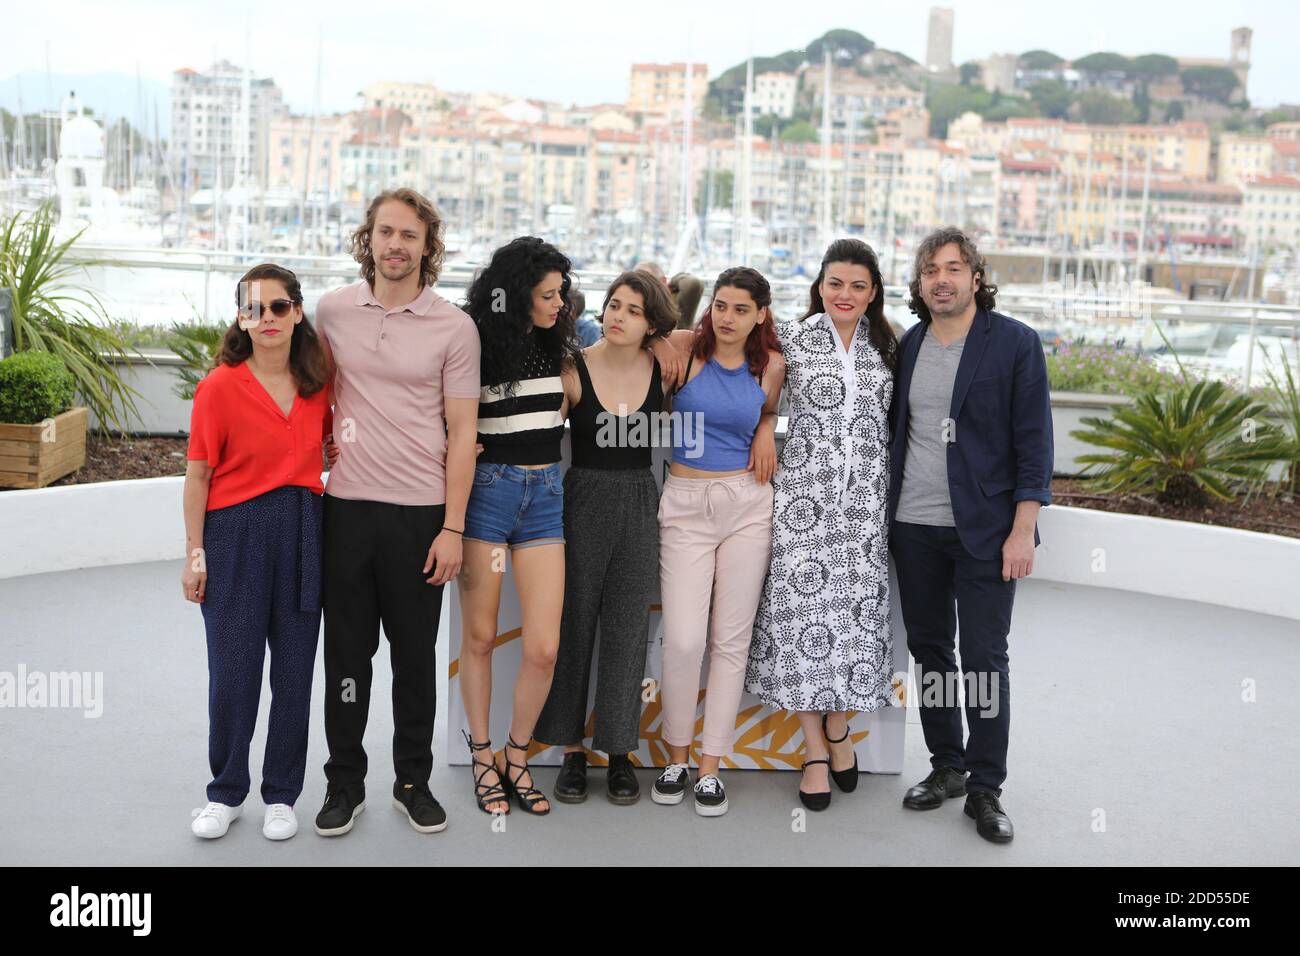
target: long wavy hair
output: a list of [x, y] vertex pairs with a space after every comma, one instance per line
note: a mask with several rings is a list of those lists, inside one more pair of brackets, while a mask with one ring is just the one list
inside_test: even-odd
[[892, 371], [896, 369], [897, 357], [897, 338], [884, 313], [885, 294], [881, 272], [875, 252], [868, 244], [856, 238], [841, 238], [831, 243], [824, 256], [818, 273], [811, 286], [809, 307], [799, 321], [826, 311], [820, 290], [829, 265], [836, 263], [847, 263], [865, 267], [869, 271], [876, 294], [864, 313], [868, 323], [869, 340], [879, 353], [888, 368]]
[[957, 244], [962, 258], [979, 278], [979, 284], [974, 294], [977, 307], [991, 311], [995, 306], [997, 286], [987, 281], [987, 267], [985, 259], [979, 252], [975, 244], [964, 232], [954, 227], [944, 227], [931, 233], [924, 238], [916, 250], [909, 289], [910, 296], [908, 304], [909, 309], [923, 321], [930, 321], [931, 315], [921, 296], [921, 271], [938, 250], [949, 243]]
[[420, 263], [420, 277], [423, 286], [432, 286], [437, 280], [443, 264], [445, 253], [442, 231], [442, 218], [435, 205], [421, 194], [406, 186], [381, 192], [369, 202], [364, 222], [351, 234], [351, 255], [361, 266], [361, 274], [372, 288], [375, 280], [376, 265], [372, 249], [372, 238], [377, 212], [381, 205], [390, 200], [400, 201], [409, 206], [426, 226], [425, 246]]
[[697, 326], [691, 352], [697, 360], [706, 361], [716, 353], [717, 341], [712, 319], [712, 304], [721, 288], [739, 288], [749, 293], [758, 308], [766, 308], [770, 311], [767, 319], [752, 329], [745, 343], [745, 353], [750, 373], [761, 379], [769, 362], [771, 352], [781, 353], [779, 341], [774, 328], [775, 318], [770, 312], [772, 297], [769, 283], [758, 271], [749, 267], [732, 267], [722, 272], [718, 277], [711, 293], [708, 307]]
[[643, 270], [630, 270], [622, 273], [610, 284], [601, 307], [602, 323], [605, 310], [616, 291], [621, 287], [626, 287], [640, 294], [643, 301], [643, 313], [649, 326], [646, 341], [665, 336], [677, 327], [678, 312], [671, 296], [662, 283]]
[[[503, 385], [505, 394], [512, 395], [517, 387], [523, 362], [533, 336], [546, 354], [560, 362], [571, 357], [578, 351], [570, 292], [572, 286], [571, 261], [552, 245], [536, 237], [524, 235], [495, 250], [489, 262], [473, 279], [462, 307], [477, 325], [481, 344], [481, 381], [484, 386]], [[561, 273], [560, 308], [556, 324], [550, 328], [534, 327], [531, 315], [534, 288], [551, 272]]]
[[[332, 378], [333, 369], [312, 324], [304, 314], [303, 320], [294, 325], [290, 346], [289, 366], [301, 397], [310, 397], [323, 389]], [[248, 288], [246, 284], [259, 279], [276, 280], [284, 285], [288, 298], [300, 309], [304, 301], [299, 280], [293, 271], [272, 263], [262, 263], [252, 268], [240, 279], [236, 289], [236, 303], [239, 308], [244, 306]], [[225, 334], [216, 364], [237, 365], [247, 360], [253, 353], [251, 333], [241, 328], [237, 317]]]

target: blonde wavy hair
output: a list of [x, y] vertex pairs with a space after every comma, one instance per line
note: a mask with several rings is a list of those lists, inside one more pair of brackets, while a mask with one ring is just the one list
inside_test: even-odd
[[383, 191], [369, 202], [364, 222], [351, 235], [351, 255], [361, 266], [361, 274], [373, 288], [376, 272], [376, 265], [371, 245], [371, 241], [378, 209], [384, 203], [390, 200], [400, 201], [409, 206], [426, 226], [426, 236], [424, 253], [421, 259], [420, 272], [422, 285], [431, 286], [436, 282], [444, 262], [445, 250], [442, 233], [442, 218], [435, 205], [421, 194], [405, 186]]

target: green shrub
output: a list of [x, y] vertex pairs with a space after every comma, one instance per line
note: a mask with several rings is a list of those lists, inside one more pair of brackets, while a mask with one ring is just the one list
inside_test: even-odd
[[1150, 356], [1109, 346], [1067, 343], [1046, 355], [1049, 386], [1054, 391], [1065, 391], [1135, 396], [1152, 389], [1169, 389], [1177, 386], [1182, 380], [1179, 374], [1159, 368]]
[[66, 411], [72, 404], [75, 388], [74, 378], [65, 365], [56, 355], [48, 352], [20, 352], [0, 362], [0, 422], [18, 424], [35, 424]]
[[37, 210], [0, 217], [0, 286], [11, 292], [14, 352], [47, 352], [59, 356], [74, 379], [79, 399], [101, 423], [101, 430], [126, 431], [132, 419], [140, 419], [135, 400], [139, 393], [124, 382], [118, 364], [129, 358], [127, 348], [115, 332], [104, 326], [110, 319], [97, 296], [74, 281], [88, 263], [77, 264], [67, 257], [80, 234], [58, 240], [53, 199], [45, 201]]
[[1203, 505], [1213, 498], [1232, 500], [1243, 488], [1264, 482], [1270, 464], [1285, 458], [1286, 444], [1279, 428], [1264, 421], [1269, 406], [1217, 380], [1179, 385], [1163, 394], [1152, 391], [1139, 395], [1132, 406], [1116, 408], [1111, 418], [1085, 417], [1080, 421], [1089, 428], [1071, 431], [1073, 438], [1111, 450], [1079, 456], [1077, 460], [1088, 466], [1087, 475], [1103, 493], [1152, 493], [1163, 503], [1178, 506]]
[[169, 349], [172, 343], [172, 335], [165, 327], [153, 325], [142, 325], [136, 321], [119, 319], [107, 324], [105, 328], [117, 336], [127, 349]]

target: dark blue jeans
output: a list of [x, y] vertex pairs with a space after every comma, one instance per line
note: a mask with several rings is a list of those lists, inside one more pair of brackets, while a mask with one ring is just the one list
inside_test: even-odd
[[208, 801], [240, 806], [250, 788], [248, 760], [260, 699], [266, 648], [270, 648], [271, 699], [260, 795], [266, 804], [294, 804], [303, 788], [315, 656], [321, 621], [320, 595], [322, 498], [304, 487], [284, 486], [239, 504], [206, 513], [203, 539], [208, 576], [202, 611], [206, 630], [209, 674], [209, 761], [213, 779], [207, 789]]
[[[967, 790], [989, 790], [999, 795], [1006, 777], [1010, 711], [1008, 637], [1016, 581], [1002, 581], [1002, 560], [977, 560], [963, 547], [955, 528], [892, 523], [890, 544], [897, 569], [900, 600], [909, 651], [916, 662], [921, 723], [933, 767], [951, 767], [969, 772]], [[962, 711], [953, 692], [960, 684], [969, 734], [963, 746]], [[959, 641], [960, 670], [954, 653]]]

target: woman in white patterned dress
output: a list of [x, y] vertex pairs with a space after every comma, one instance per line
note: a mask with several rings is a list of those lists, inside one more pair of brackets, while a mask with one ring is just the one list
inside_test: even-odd
[[799, 794], [804, 805], [817, 811], [830, 805], [830, 777], [845, 793], [857, 787], [857, 763], [847, 729], [847, 712], [871, 712], [888, 704], [892, 693], [893, 659], [888, 571], [887, 507], [889, 430], [887, 416], [892, 396], [897, 340], [883, 313], [884, 292], [877, 258], [869, 246], [857, 239], [840, 239], [829, 246], [812, 289], [809, 310], [801, 320], [777, 326], [786, 360], [790, 405], [786, 439], [773, 481], [775, 494], [771, 565], [755, 622], [745, 687], [771, 706], [797, 712], [805, 739], [805, 760]]

